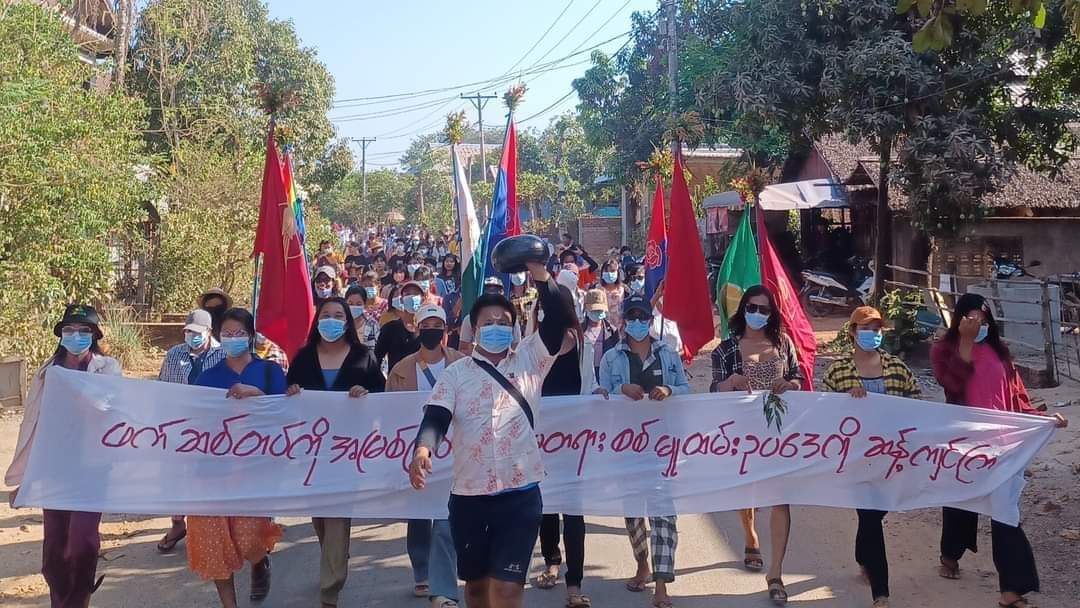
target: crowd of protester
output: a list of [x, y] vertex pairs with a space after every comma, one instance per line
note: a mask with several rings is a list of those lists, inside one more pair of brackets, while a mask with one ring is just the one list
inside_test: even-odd
[[[533, 434], [511, 431], [533, 427], [542, 396], [583, 395], [658, 401], [690, 392], [677, 327], [663, 318], [663, 284], [646, 298], [643, 267], [628, 248], [610, 251], [598, 261], [568, 234], [551, 244], [548, 264], [531, 263], [526, 272], [487, 278], [471, 310], [462, 310], [460, 245], [452, 231], [371, 225], [342, 231], [342, 243], [322, 242], [311, 272], [316, 315], [307, 342], [289, 362], [282, 350], [257, 332], [252, 315], [219, 289], [202, 293], [184, 325], [184, 341], [167, 351], [158, 380], [220, 388], [236, 399], [307, 391], [340, 391], [355, 399], [383, 391], [429, 391], [409, 472], [413, 487], [424, 488], [434, 450], [449, 435], [456, 453], [472, 453], [475, 457], [454, 459], [449, 520], [408, 520], [406, 550], [412, 566], [415, 596], [430, 599], [433, 608], [519, 606], [537, 539], [546, 565], [533, 583], [542, 590], [556, 587], [564, 567], [568, 608], [587, 608], [593, 603], [585, 593], [585, 521], [579, 514], [542, 514], [543, 461]], [[958, 300], [952, 325], [933, 349], [933, 371], [951, 404], [1035, 414], [991, 308], [981, 296], [967, 295]], [[771, 292], [760, 285], [747, 290], [712, 356], [711, 391], [770, 391], [775, 394], [800, 390], [803, 373]], [[222, 607], [237, 606], [234, 575], [251, 562], [250, 600], [259, 601], [271, 593], [271, 552], [283, 530], [268, 517], [176, 516], [157, 548], [167, 554], [185, 540], [190, 569], [217, 588]], [[55, 607], [84, 606], [102, 580], [96, 576], [100, 514], [44, 510], [43, 572]], [[881, 349], [885, 321], [878, 310], [862, 306], [851, 315], [852, 350], [831, 364], [819, 389], [864, 398], [872, 392], [919, 399], [919, 383], [903, 361]], [[5, 479], [10, 486], [21, 483], [40, 410], [44, 370], [53, 365], [94, 373], [120, 375], [120, 364], [102, 351], [100, 321], [92, 306], [74, 304], [56, 325], [57, 350], [33, 380], [13, 462]], [[671, 607], [679, 529], [675, 515], [625, 520], [636, 575], [624, 583], [629, 592], [644, 592], [652, 582], [654, 607]], [[793, 526], [789, 505], [769, 506], [769, 541], [764, 554], [755, 526], [755, 509], [743, 510], [745, 569], [765, 573], [768, 597], [777, 605], [788, 602], [782, 567]], [[991, 526], [1002, 607], [1026, 608], [1024, 595], [1040, 588], [1032, 551], [1022, 528], [994, 521]], [[314, 517], [312, 523], [320, 544], [319, 603], [335, 607], [349, 569], [351, 519]], [[854, 552], [877, 608], [888, 606], [890, 591], [882, 511], [859, 510]], [[945, 507], [941, 537], [940, 576], [957, 579], [964, 551], [976, 549], [977, 514]], [[507, 455], [495, 456], [494, 442], [509, 446]]]

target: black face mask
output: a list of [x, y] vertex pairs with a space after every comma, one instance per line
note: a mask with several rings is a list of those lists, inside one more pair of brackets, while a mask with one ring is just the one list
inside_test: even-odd
[[444, 336], [445, 331], [442, 329], [430, 328], [419, 329], [419, 339], [423, 347], [429, 350], [433, 350], [439, 346]]

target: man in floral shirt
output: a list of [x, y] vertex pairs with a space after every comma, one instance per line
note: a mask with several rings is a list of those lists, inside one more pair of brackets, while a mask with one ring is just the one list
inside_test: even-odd
[[457, 554], [459, 576], [466, 581], [467, 606], [520, 607], [531, 555], [537, 539], [543, 509], [539, 485], [545, 474], [534, 430], [542, 386], [574, 317], [569, 293], [558, 288], [543, 264], [528, 264], [545, 314], [537, 332], [521, 340], [516, 349], [511, 349], [517, 310], [505, 296], [494, 294], [480, 296], [470, 312], [470, 320], [476, 331], [476, 345], [471, 356], [449, 365], [437, 381], [427, 404], [410, 470], [412, 485], [421, 490], [432, 467], [431, 455], [453, 422], [454, 465], [449, 518]]

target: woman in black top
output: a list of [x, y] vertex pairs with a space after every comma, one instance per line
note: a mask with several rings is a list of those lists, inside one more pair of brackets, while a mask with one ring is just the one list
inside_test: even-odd
[[[350, 397], [359, 398], [370, 392], [384, 392], [385, 380], [370, 350], [359, 339], [349, 307], [343, 298], [332, 297], [322, 301], [317, 310], [307, 343], [298, 352], [292, 362], [287, 377], [289, 395], [298, 394], [303, 389], [344, 392], [348, 391]], [[351, 528], [351, 518], [313, 518], [312, 522], [319, 539], [322, 555], [320, 569], [320, 594], [322, 606], [334, 606], [347, 577]]]
[[[582, 379], [581, 362], [583, 331], [575, 315], [570, 317], [569, 328], [558, 355], [542, 385], [541, 396], [582, 395], [583, 384], [588, 389], [596, 384], [587, 381], [592, 378]], [[561, 518], [567, 565], [566, 581], [567, 601], [565, 605], [571, 608], [588, 608], [592, 601], [581, 593], [584, 570], [585, 524], [583, 516], [563, 514]], [[535, 580], [535, 586], [541, 589], [550, 589], [556, 586], [563, 560], [559, 545], [560, 514], [547, 514], [542, 517], [539, 535], [542, 553], [545, 560], [546, 569]], [[557, 292], [566, 308], [573, 310], [573, 299], [567, 287], [560, 285]], [[533, 311], [534, 318], [542, 307], [538, 304]]]
[[375, 359], [380, 366], [385, 356], [387, 360], [387, 370], [391, 369], [403, 358], [418, 351], [420, 347], [418, 333], [413, 316], [423, 302], [424, 294], [421, 287], [415, 282], [407, 282], [400, 289], [400, 295], [392, 299], [392, 307], [399, 317], [387, 323], [380, 330], [375, 349]]

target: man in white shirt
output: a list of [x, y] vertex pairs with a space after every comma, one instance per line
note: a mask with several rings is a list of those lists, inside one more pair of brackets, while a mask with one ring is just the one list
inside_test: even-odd
[[522, 605], [523, 590], [542, 515], [542, 502], [539, 485], [545, 473], [534, 431], [542, 385], [558, 353], [574, 315], [571, 303], [560, 291], [543, 264], [529, 263], [529, 270], [537, 287], [540, 304], [546, 312], [537, 332], [525, 338], [512, 350], [513, 328], [517, 323], [515, 306], [504, 296], [489, 293], [477, 299], [469, 316], [476, 331], [476, 345], [473, 354], [445, 368], [427, 403], [410, 469], [411, 482], [416, 489], [424, 488], [426, 476], [432, 469], [431, 455], [453, 422], [453, 482], [450, 500], [450, 522], [458, 558], [458, 574], [466, 583], [466, 604], [471, 608], [516, 608]]

